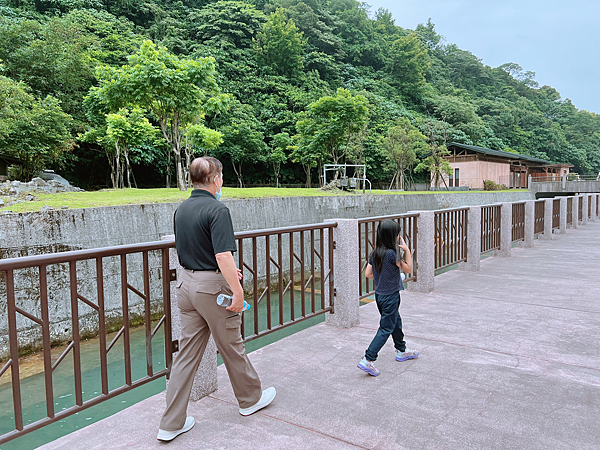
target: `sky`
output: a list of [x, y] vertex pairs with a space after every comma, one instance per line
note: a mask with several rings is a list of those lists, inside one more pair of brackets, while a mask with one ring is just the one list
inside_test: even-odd
[[413, 29], [420, 23], [426, 23], [429, 17], [435, 25], [437, 33], [445, 37], [445, 43], [455, 43], [459, 48], [469, 51], [482, 60], [484, 64], [495, 67], [507, 62], [513, 62], [522, 66], [524, 71], [533, 71], [540, 86], [549, 85], [558, 90], [564, 100], [569, 98], [577, 108], [600, 113], [600, 5], [600, 0], [373, 0], [367, 0], [372, 15], [380, 8], [386, 8], [391, 12], [398, 26]]

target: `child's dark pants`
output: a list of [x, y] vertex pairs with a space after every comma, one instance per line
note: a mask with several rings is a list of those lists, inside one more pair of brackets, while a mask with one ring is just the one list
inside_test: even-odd
[[365, 356], [368, 361], [376, 361], [378, 353], [391, 335], [393, 339], [396, 350], [405, 351], [406, 345], [402, 328], [401, 318], [399, 314], [400, 298], [399, 291], [389, 295], [383, 295], [375, 294], [377, 306], [381, 315], [380, 325], [376, 335], [366, 351]]

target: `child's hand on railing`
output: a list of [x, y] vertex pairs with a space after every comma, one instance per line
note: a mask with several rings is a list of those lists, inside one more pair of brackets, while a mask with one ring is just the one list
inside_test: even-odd
[[399, 248], [403, 250], [405, 252], [410, 252], [410, 251], [402, 236], [400, 234], [398, 237]]

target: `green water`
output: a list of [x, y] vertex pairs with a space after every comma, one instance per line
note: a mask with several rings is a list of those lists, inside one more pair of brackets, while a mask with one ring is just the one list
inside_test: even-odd
[[[157, 394], [165, 389], [165, 379], [161, 378], [82, 411], [57, 422], [25, 435], [0, 446], [0, 450], [22, 450], [33, 449], [116, 413], [140, 401]], [[23, 408], [24, 425], [46, 418], [45, 386], [43, 372], [21, 380], [21, 392]], [[93, 339], [82, 343], [81, 356], [83, 401], [89, 400], [101, 394], [100, 362], [99, 355], [99, 339]], [[73, 365], [72, 351], [53, 372], [54, 412], [58, 412], [75, 405]], [[134, 381], [146, 376], [145, 328], [141, 327], [131, 330], [131, 357], [132, 377]], [[248, 353], [325, 320], [325, 315], [319, 315], [246, 343], [246, 349]], [[125, 385], [122, 336], [108, 354], [109, 390]], [[0, 435], [14, 430], [14, 420], [11, 382], [0, 385]], [[164, 368], [164, 334], [161, 328], [154, 337], [152, 348], [154, 370], [158, 371]], [[267, 301], [264, 297], [258, 307], [259, 331], [267, 329]], [[279, 301], [277, 292], [272, 294], [271, 301], [271, 326], [275, 327], [279, 322]], [[244, 327], [246, 337], [254, 333], [254, 313], [252, 309], [244, 313]], [[291, 303], [287, 292], [283, 300], [283, 315], [284, 323], [291, 319]], [[302, 303], [299, 291], [295, 291], [294, 306], [296, 318], [300, 317]], [[305, 299], [305, 309], [307, 315], [311, 312], [311, 293], [307, 293]], [[320, 308], [320, 295], [315, 293], [316, 309]], [[10, 370], [1, 378], [10, 377]], [[159, 416], [154, 425], [158, 426]]]

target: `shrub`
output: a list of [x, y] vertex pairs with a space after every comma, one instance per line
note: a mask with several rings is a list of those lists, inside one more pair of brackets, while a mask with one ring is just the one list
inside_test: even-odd
[[509, 188], [506, 185], [502, 184], [498, 184], [494, 182], [491, 180], [484, 180], [484, 190], [486, 191], [505, 190]]

